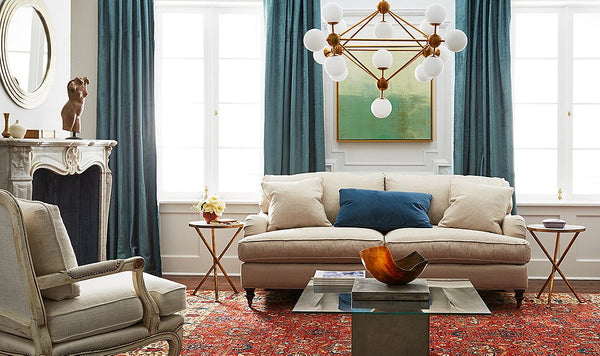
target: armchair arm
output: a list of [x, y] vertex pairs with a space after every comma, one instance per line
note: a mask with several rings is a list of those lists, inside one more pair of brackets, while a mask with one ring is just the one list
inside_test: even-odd
[[109, 260], [76, 267], [70, 269], [66, 271], [37, 277], [37, 282], [40, 289], [45, 289], [95, 278], [127, 271], [132, 271], [132, 280], [134, 289], [142, 304], [143, 310], [143, 324], [148, 330], [151, 335], [158, 331], [159, 315], [159, 310], [157, 305], [146, 288], [143, 276], [144, 258], [137, 256], [126, 259]]
[[525, 239], [526, 237], [526, 226], [525, 221], [523, 217], [519, 215], [506, 215], [504, 219], [502, 224], [502, 228], [503, 234], [508, 236], [517, 237]]
[[261, 212], [257, 213], [259, 214], [253, 215], [248, 215], [246, 218], [244, 228], [244, 236], [249, 236], [258, 234], [266, 232], [267, 230], [269, 220], [268, 215]]

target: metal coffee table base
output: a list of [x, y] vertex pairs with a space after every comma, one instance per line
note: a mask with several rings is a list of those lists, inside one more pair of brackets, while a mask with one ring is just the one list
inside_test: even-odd
[[362, 314], [352, 314], [352, 353], [354, 356], [403, 355], [417, 356], [422, 355], [429, 355], [429, 315], [425, 314], [416, 315], [362, 313]]

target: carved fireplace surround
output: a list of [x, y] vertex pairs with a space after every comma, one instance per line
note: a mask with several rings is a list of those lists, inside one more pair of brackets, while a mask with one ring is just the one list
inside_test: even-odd
[[6, 189], [18, 198], [32, 199], [34, 174], [37, 169], [45, 169], [61, 176], [78, 175], [82, 173], [92, 166], [97, 166], [99, 174], [98, 209], [98, 261], [106, 260], [106, 248], [108, 217], [112, 180], [112, 175], [108, 165], [112, 147], [116, 146], [117, 142], [112, 140], [53, 140], [31, 139], [0, 139], [0, 188]]

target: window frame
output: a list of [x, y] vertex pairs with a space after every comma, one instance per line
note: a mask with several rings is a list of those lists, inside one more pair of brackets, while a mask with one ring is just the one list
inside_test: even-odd
[[[219, 32], [218, 19], [221, 14], [253, 14], [258, 15], [263, 33], [263, 37], [260, 44], [259, 57], [262, 78], [264, 78], [264, 67], [265, 59], [264, 50], [264, 31], [263, 6], [261, 1], [251, 0], [225, 1], [210, 1], [194, 0], [190, 1], [164, 0], [156, 0], [155, 5], [155, 88], [162, 88], [162, 41], [158, 39], [162, 34], [162, 20], [161, 16], [167, 13], [204, 13], [204, 96], [203, 101], [204, 111], [204, 139], [203, 150], [204, 172], [203, 177], [198, 177], [205, 183], [198, 185], [198, 191], [175, 192], [164, 190], [161, 173], [157, 174], [157, 191], [159, 202], [187, 202], [199, 200], [204, 194], [205, 185], [211, 193], [217, 193], [223, 196], [228, 203], [241, 203], [256, 202], [260, 188], [258, 182], [256, 191], [246, 192], [227, 192], [219, 190], [219, 148], [219, 130], [224, 128], [219, 128], [219, 73]], [[158, 117], [162, 111], [162, 101], [158, 90], [155, 90], [156, 117], [157, 167], [161, 169], [164, 156], [161, 132], [163, 125], [169, 125]], [[258, 170], [262, 175], [264, 152], [262, 130], [261, 135], [258, 139], [259, 143], [260, 166]], [[258, 102], [260, 120], [257, 124], [262, 125], [264, 121], [264, 97]], [[264, 81], [260, 87], [264, 93]], [[222, 164], [236, 164], [233, 162], [225, 162]], [[225, 85], [235, 85], [235, 83], [229, 83]]]
[[[573, 145], [574, 135], [574, 121], [573, 114], [574, 102], [573, 98], [574, 88], [573, 84], [574, 62], [573, 42], [574, 28], [573, 18], [575, 14], [592, 12], [600, 14], [600, 5], [585, 1], [534, 1], [512, 0], [511, 40], [511, 69], [513, 78], [515, 78], [515, 59], [521, 59], [515, 55], [516, 31], [516, 13], [552, 13], [558, 15], [558, 27], [557, 82], [558, 87], [557, 100], [557, 170], [556, 174], [557, 184], [556, 191], [552, 194], [530, 194], [519, 192], [517, 185], [517, 203], [552, 202], [561, 202], [557, 189], [561, 189], [562, 202], [576, 202], [587, 203], [600, 201], [600, 192], [596, 194], [574, 194], [574, 168], [573, 159], [575, 150]], [[515, 171], [516, 177], [519, 172]], [[513, 90], [513, 101], [515, 103]]]

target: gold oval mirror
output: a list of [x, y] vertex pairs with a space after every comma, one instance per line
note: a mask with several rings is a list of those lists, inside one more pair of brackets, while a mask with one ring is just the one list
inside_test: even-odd
[[48, 12], [43, 1], [37, 0], [5, 0], [0, 11], [0, 76], [2, 83], [8, 94], [18, 106], [31, 109], [39, 106], [47, 97], [54, 73], [54, 64], [55, 60], [52, 54], [52, 29], [48, 17]]

